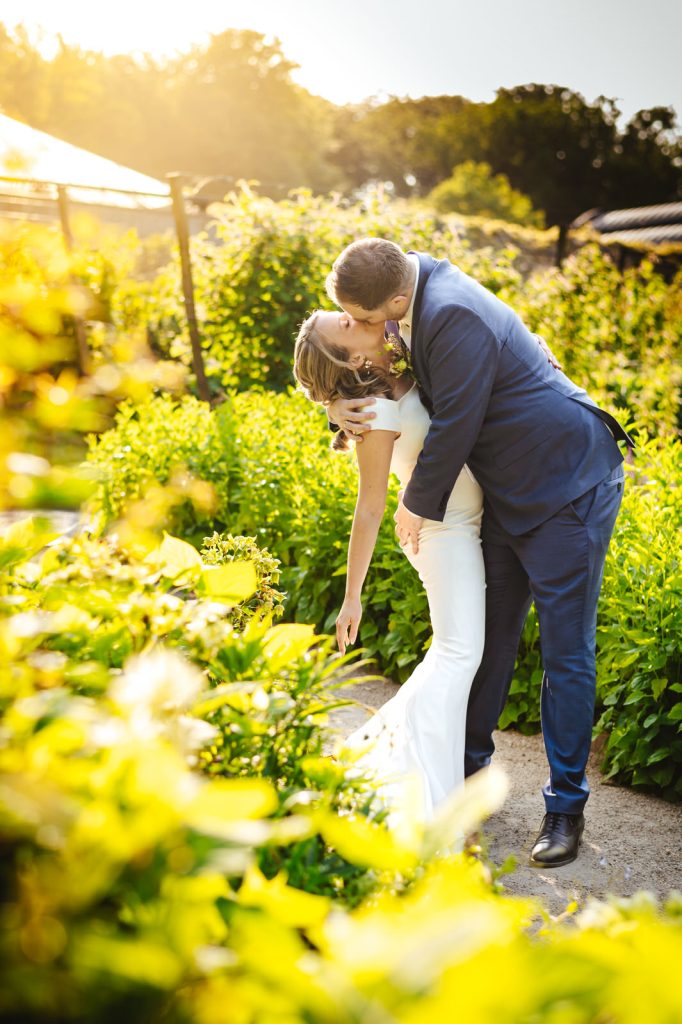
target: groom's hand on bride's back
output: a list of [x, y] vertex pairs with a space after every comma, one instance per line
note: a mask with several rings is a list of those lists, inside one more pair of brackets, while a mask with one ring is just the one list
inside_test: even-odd
[[327, 406], [327, 411], [330, 422], [335, 423], [350, 437], [362, 442], [362, 434], [371, 429], [369, 422], [377, 415], [371, 408], [375, 401], [372, 396], [354, 399], [336, 399]]

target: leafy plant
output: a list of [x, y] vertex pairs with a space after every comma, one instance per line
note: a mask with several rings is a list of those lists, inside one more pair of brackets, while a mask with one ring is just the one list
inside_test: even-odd
[[257, 580], [256, 590], [249, 600], [240, 604], [238, 610], [233, 608], [232, 617], [233, 624], [240, 632], [255, 613], [262, 614], [282, 615], [284, 594], [275, 587], [281, 575], [279, 559], [274, 558], [266, 549], [259, 548], [254, 537], [235, 536], [215, 532], [212, 536], [205, 538], [200, 553], [204, 563], [208, 565], [223, 565], [241, 561], [246, 561], [254, 567]]

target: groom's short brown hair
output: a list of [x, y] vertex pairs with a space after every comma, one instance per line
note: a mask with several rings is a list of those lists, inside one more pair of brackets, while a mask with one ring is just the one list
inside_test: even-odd
[[349, 302], [368, 311], [378, 309], [400, 292], [410, 282], [410, 262], [398, 245], [388, 240], [380, 238], [365, 238], [352, 243], [338, 256], [326, 281], [326, 290], [330, 298], [338, 304]]

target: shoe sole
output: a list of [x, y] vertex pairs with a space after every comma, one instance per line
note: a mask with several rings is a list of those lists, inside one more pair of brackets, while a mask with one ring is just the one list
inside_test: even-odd
[[564, 866], [573, 862], [576, 860], [579, 854], [579, 849], [582, 842], [584, 827], [581, 830], [578, 841], [578, 848], [574, 854], [563, 859], [551, 862], [551, 863], [533, 860], [532, 856], [529, 859], [529, 865], [534, 868], [554, 868]]

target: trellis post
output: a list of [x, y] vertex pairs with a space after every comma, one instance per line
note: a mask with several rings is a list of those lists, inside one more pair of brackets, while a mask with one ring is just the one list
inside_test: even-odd
[[[57, 184], [57, 199], [61, 226], [66, 250], [71, 256], [74, 246], [70, 222], [70, 214], [68, 192], [66, 185]], [[84, 322], [80, 316], [74, 313], [73, 318], [78, 360], [80, 371], [84, 374], [89, 372], [90, 362], [90, 356]]]
[[176, 172], [167, 175], [171, 193], [174, 218], [179, 247], [184, 301], [191, 343], [193, 363], [200, 398], [205, 401], [210, 401], [210, 395], [205, 371], [196, 315], [189, 243], [189, 232], [182, 188], [182, 176]]

